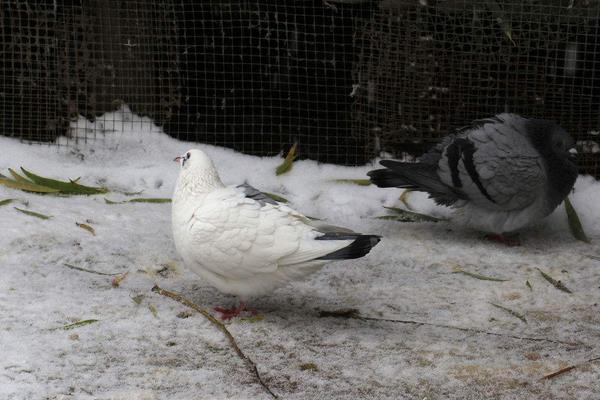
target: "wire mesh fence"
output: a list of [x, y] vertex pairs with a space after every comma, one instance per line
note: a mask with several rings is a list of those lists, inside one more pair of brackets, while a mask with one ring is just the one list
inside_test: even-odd
[[[584, 153], [580, 161], [583, 171], [600, 176], [600, 73], [600, 2], [589, 0], [392, 0], [372, 1], [352, 0], [240, 1], [120, 0], [43, 1], [5, 0], [0, 5], [0, 120], [2, 134], [32, 141], [53, 141], [59, 136], [67, 136], [66, 144], [111, 134], [102, 124], [86, 124], [82, 116], [92, 122], [125, 105], [134, 113], [149, 117], [138, 121], [154, 121], [173, 137], [230, 147], [250, 154], [273, 155], [298, 142], [301, 156], [334, 163], [362, 164], [382, 151], [398, 154], [405, 151], [417, 154], [446, 134], [472, 120], [507, 111], [556, 120], [577, 138]], [[111, 124], [120, 123], [123, 113], [110, 113]]]

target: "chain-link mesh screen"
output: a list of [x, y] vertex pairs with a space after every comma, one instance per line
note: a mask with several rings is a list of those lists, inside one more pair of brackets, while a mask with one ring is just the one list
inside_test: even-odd
[[397, 154], [403, 151], [419, 152], [444, 135], [472, 120], [507, 111], [556, 120], [578, 139], [585, 153], [580, 161], [583, 171], [599, 175], [600, 76], [595, 72], [600, 62], [600, 2], [589, 0], [394, 0], [372, 1], [350, 0], [242, 1], [120, 0], [44, 1], [6, 0], [0, 5], [0, 119], [2, 134], [35, 141], [52, 141], [61, 134], [71, 138], [66, 143], [105, 136], [126, 112], [105, 114], [110, 124], [87, 124], [81, 115], [92, 122], [104, 114], [127, 105], [132, 112], [149, 117], [177, 138], [231, 147], [251, 154], [274, 155], [298, 141], [300, 156], [336, 163], [361, 164], [383, 150]]
[[464, 126], [469, 121], [501, 112], [514, 112], [529, 116], [556, 120], [579, 140], [584, 153], [579, 161], [583, 170], [599, 175], [600, 150], [596, 144], [600, 126], [600, 2], [584, 1], [521, 0], [503, 1], [486, 0], [478, 1], [417, 1], [390, 0], [382, 2], [373, 17], [361, 31], [356, 46], [362, 50], [355, 68], [355, 80], [359, 83], [353, 115], [355, 120], [354, 134], [378, 138], [382, 149], [418, 151], [454, 129]]

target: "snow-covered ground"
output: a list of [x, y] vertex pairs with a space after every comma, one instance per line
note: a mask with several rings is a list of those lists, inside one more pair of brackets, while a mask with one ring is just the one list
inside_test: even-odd
[[[365, 398], [370, 399], [600, 399], [600, 362], [584, 362], [600, 355], [600, 185], [589, 177], [579, 177], [572, 199], [593, 244], [578, 242], [569, 233], [563, 207], [539, 225], [522, 232], [522, 247], [509, 248], [481, 240], [480, 233], [445, 222], [401, 223], [373, 218], [387, 213], [382, 205], [399, 206], [400, 191], [331, 182], [338, 178], [363, 178], [372, 165], [353, 168], [298, 161], [290, 172], [278, 177], [273, 171], [282, 158], [258, 158], [215, 147], [179, 142], [165, 135], [149, 121], [124, 112], [105, 116], [106, 137], [69, 147], [28, 145], [0, 136], [0, 173], [21, 166], [43, 175], [62, 179], [81, 177], [81, 184], [102, 185], [116, 191], [105, 195], [63, 197], [29, 194], [0, 186], [0, 199], [13, 198], [23, 201], [0, 207], [0, 399], [248, 399], [269, 398], [217, 329], [197, 313], [189, 313], [185, 306], [150, 291], [154, 284], [179, 292], [205, 308], [233, 304], [236, 299], [220, 294], [184, 268], [174, 248], [170, 229], [170, 204], [106, 204], [104, 197], [117, 201], [131, 198], [119, 192], [144, 190], [138, 197], [170, 197], [179, 168], [171, 159], [192, 147], [202, 147], [214, 160], [226, 184], [247, 182], [263, 190], [285, 196], [300, 212], [363, 232], [384, 235], [384, 240], [364, 259], [329, 264], [319, 273], [252, 302], [265, 318], [257, 321], [234, 320], [227, 326], [244, 352], [255, 361], [265, 381], [277, 395], [287, 399]], [[414, 210], [445, 216], [449, 211], [435, 206], [421, 193], [409, 193], [408, 202]], [[319, 310], [357, 309], [366, 319], [319, 317]], [[574, 294], [563, 293], [544, 280], [537, 268], [562, 281]], [[481, 280], [452, 271], [457, 265], [471, 272], [509, 280], [502, 282]], [[76, 270], [65, 265], [106, 273], [130, 273], [114, 288], [111, 276]], [[45, 221], [19, 212], [13, 205], [53, 216]], [[552, 379], [541, 380], [542, 376], [580, 362], [579, 366]], [[88, 318], [99, 321], [64, 331], [62, 326]], [[490, 303], [499, 304], [524, 315], [526, 323]], [[96, 236], [76, 226], [76, 222], [92, 225]], [[382, 321], [374, 319], [410, 320], [427, 324]], [[129, 121], [110, 125], [113, 119]]]

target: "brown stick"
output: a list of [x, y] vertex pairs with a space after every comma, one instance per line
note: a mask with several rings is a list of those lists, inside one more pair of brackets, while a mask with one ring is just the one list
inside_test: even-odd
[[161, 288], [156, 284], [151, 290], [159, 294], [170, 298], [184, 305], [193, 309], [201, 314], [220, 330], [227, 338], [230, 344], [241, 359], [247, 364], [259, 383], [273, 398], [278, 399], [279, 397], [271, 391], [271, 390], [262, 379], [259, 373], [256, 365], [249, 357], [244, 354], [237, 344], [235, 339], [228, 330], [224, 324], [219, 321], [207, 311], [179, 294]]
[[600, 357], [596, 357], [587, 360], [581, 363], [568, 366], [561, 369], [552, 373], [546, 375], [541, 378], [541, 380], [550, 379], [563, 374], [576, 368], [584, 364], [589, 363], [600, 360]]

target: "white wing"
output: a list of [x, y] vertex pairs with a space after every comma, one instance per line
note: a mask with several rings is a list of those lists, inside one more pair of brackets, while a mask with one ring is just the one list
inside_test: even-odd
[[243, 279], [257, 274], [275, 272], [279, 266], [303, 263], [333, 252], [350, 244], [353, 240], [313, 240], [322, 234], [304, 222], [305, 217], [282, 204], [262, 204], [244, 196], [243, 189], [223, 188], [210, 193], [194, 211], [188, 225], [190, 242], [189, 255], [204, 268], [226, 279]]

